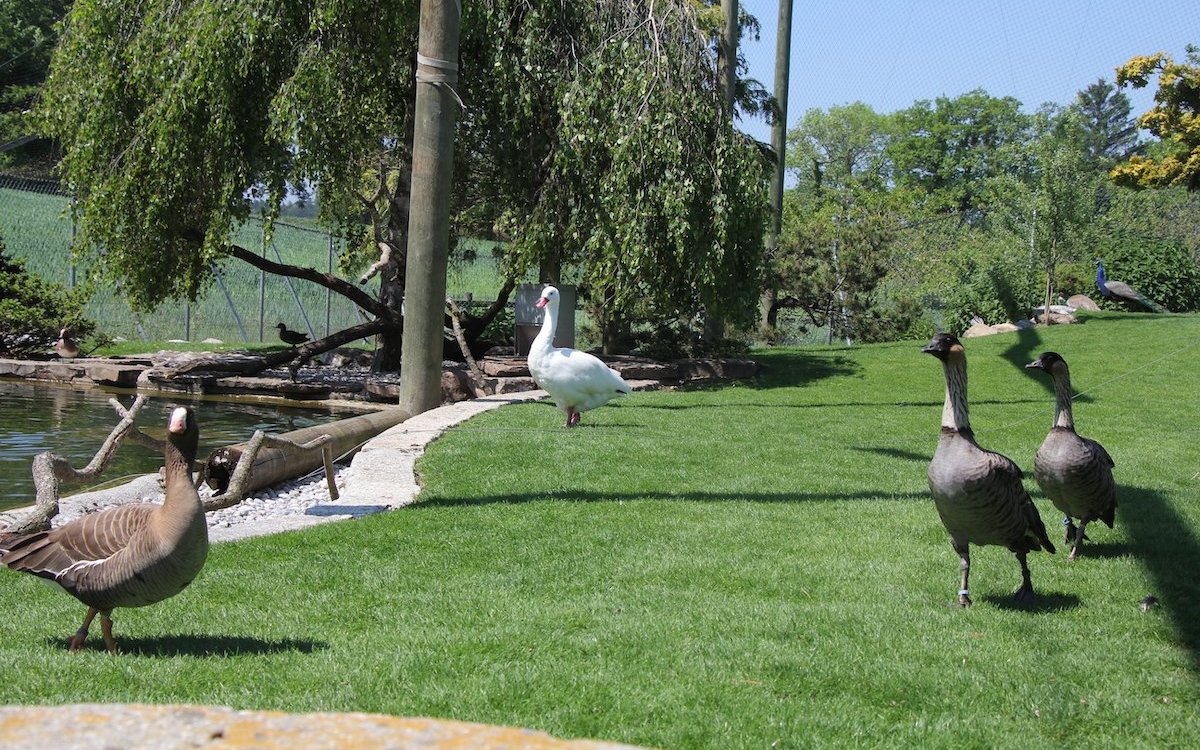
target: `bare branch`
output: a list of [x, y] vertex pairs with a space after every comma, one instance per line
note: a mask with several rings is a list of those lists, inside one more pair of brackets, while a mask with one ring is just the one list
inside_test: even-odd
[[162, 441], [154, 441], [134, 428], [134, 419], [147, 400], [144, 395], [139, 395], [127, 411], [116, 399], [109, 399], [110, 403], [121, 417], [121, 421], [116, 425], [88, 465], [80, 470], [74, 469], [67, 459], [48, 451], [40, 453], [34, 457], [31, 468], [36, 490], [35, 508], [24, 517], [12, 523], [4, 532], [14, 534], [25, 534], [50, 528], [50, 522], [59, 512], [60, 484], [72, 486], [95, 480], [103, 473], [124, 438], [132, 433], [152, 442], [155, 447], [161, 449]]
[[377, 241], [377, 246], [380, 250], [380, 258], [368, 268], [360, 278], [358, 284], [364, 284], [381, 271], [391, 262], [393, 251], [393, 246], [385, 240], [381, 239]]
[[485, 379], [485, 375], [478, 365], [471, 352], [463, 332], [461, 323], [462, 311], [453, 299], [448, 298], [446, 301], [450, 309], [450, 316], [454, 335], [470, 371], [481, 382]]
[[206, 500], [203, 505], [206, 512], [217, 510], [233, 506], [245, 499], [249, 494], [249, 487], [254, 463], [258, 453], [264, 447], [270, 447], [289, 452], [306, 452], [318, 449], [322, 450], [323, 462], [326, 474], [327, 485], [331, 499], [337, 500], [338, 496], [332, 464], [331, 435], [325, 434], [305, 443], [299, 443], [258, 430], [247, 443], [245, 448], [236, 459], [236, 466], [225, 491]]
[[237, 245], [231, 244], [227, 247], [232, 256], [269, 273], [311, 281], [346, 297], [360, 307], [378, 318], [391, 319], [397, 315], [384, 305], [356, 286], [336, 276], [309, 268], [277, 263]]
[[234, 353], [196, 358], [170, 372], [169, 376], [174, 377], [196, 371], [206, 371], [252, 375], [263, 370], [279, 366], [296, 359], [307, 359], [343, 345], [356, 339], [378, 334], [391, 327], [402, 328], [401, 324], [385, 319], [375, 319], [335, 332], [324, 338], [308, 342], [300, 346], [286, 349], [263, 356]]

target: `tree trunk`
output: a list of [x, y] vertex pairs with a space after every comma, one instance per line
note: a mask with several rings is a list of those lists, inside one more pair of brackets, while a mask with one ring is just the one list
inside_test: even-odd
[[1050, 309], [1053, 292], [1053, 267], [1048, 266], [1046, 269], [1046, 281], [1044, 305], [1043, 310], [1042, 323], [1046, 325], [1051, 325], [1051, 313]]
[[556, 284], [560, 283], [561, 279], [561, 253], [556, 251], [552, 256], [542, 258], [539, 263], [539, 271], [538, 278], [541, 283]]
[[[739, 37], [738, 0], [721, 0], [723, 21], [722, 26], [722, 39], [718, 47], [718, 66], [722, 91], [726, 109], [725, 113], [732, 123], [734, 118], [736, 86], [738, 35]], [[710, 310], [705, 310], [703, 321], [703, 337], [710, 346], [715, 346], [725, 337], [725, 322], [719, 315]]]
[[421, 0], [420, 15], [411, 199], [405, 286], [405, 335], [402, 345], [400, 405], [414, 415], [438, 406], [441, 402], [441, 366], [443, 346], [454, 133], [458, 100], [453, 88], [457, 83], [459, 16], [458, 3], [447, 0]]
[[768, 331], [772, 331], [776, 328], [779, 308], [777, 290], [772, 287], [765, 290], [762, 295], [760, 303], [761, 323], [762, 328]]
[[[388, 236], [392, 247], [404, 249], [405, 253], [393, 253], [392, 257], [380, 276], [379, 300], [384, 307], [403, 317], [403, 303], [406, 280], [406, 255], [409, 235], [412, 175], [411, 168], [400, 170], [399, 182], [391, 201], [388, 220]], [[403, 328], [386, 332], [377, 339], [377, 347], [371, 369], [376, 372], [394, 372], [400, 370], [402, 359]], [[407, 143], [412, 144], [413, 134], [410, 129]]]

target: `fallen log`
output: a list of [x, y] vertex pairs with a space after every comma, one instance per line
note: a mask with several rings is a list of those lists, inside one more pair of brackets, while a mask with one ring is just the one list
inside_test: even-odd
[[[325, 436], [329, 436], [329, 448], [335, 459], [353, 452], [369, 439], [408, 418], [409, 414], [404, 409], [392, 408], [293, 431], [276, 436], [289, 443], [306, 444]], [[268, 445], [261, 448], [254, 457], [247, 485], [239, 489], [247, 493], [304, 475], [323, 466], [322, 450], [298, 451]], [[210, 454], [205, 465], [205, 481], [217, 496], [225, 493], [243, 454], [249, 446], [248, 442], [217, 449]]]

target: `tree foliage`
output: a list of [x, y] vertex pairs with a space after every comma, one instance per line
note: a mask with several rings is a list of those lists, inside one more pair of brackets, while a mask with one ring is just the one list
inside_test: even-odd
[[1145, 157], [1136, 155], [1112, 170], [1111, 177], [1117, 184], [1137, 188], [1159, 187], [1178, 185], [1193, 190], [1200, 188], [1200, 47], [1189, 45], [1187, 49], [1187, 62], [1177, 64], [1171, 56], [1161, 52], [1153, 55], [1134, 57], [1117, 69], [1117, 84], [1141, 88], [1147, 86], [1154, 75], [1158, 76], [1158, 89], [1155, 95], [1155, 106], [1139, 118], [1138, 124], [1161, 140], [1165, 147], [1157, 156]]
[[87, 295], [80, 289], [68, 291], [59, 285], [46, 281], [27, 271], [21, 259], [10, 257], [0, 238], [0, 356], [23, 357], [43, 355], [52, 347], [62, 328], [70, 328], [75, 338], [84, 338], [93, 332], [95, 325], [82, 314]]
[[844, 106], [809, 110], [789, 134], [788, 163], [798, 182], [785, 199], [784, 221], [777, 250], [770, 263], [768, 283], [775, 294], [766, 318], [771, 325], [779, 308], [800, 308], [812, 325], [829, 326], [830, 336], [861, 338], [876, 328], [868, 312], [872, 307], [874, 289], [887, 271], [888, 250], [900, 221], [892, 209], [890, 196], [883, 190], [887, 181], [886, 149], [888, 120], [860, 102]]
[[[103, 248], [102, 269], [123, 280], [132, 303], [147, 308], [169, 295], [193, 296], [209, 279], [209, 267], [230, 255], [229, 232], [247, 217], [257, 196], [276, 206], [290, 186], [317, 184], [324, 219], [355, 233], [366, 214], [374, 226], [359, 239], [368, 252], [392, 254], [383, 277], [392, 283], [403, 270], [417, 21], [416, 4], [365, 0], [318, 0], [312, 3], [211, 0], [76, 0], [43, 100], [44, 124], [68, 148], [62, 171], [79, 200], [81, 247]], [[536, 3], [531, 0], [491, 0], [463, 5], [459, 93], [466, 107], [457, 130], [455, 220], [458, 229], [508, 240], [507, 266], [514, 276], [550, 256], [579, 267], [579, 281], [607, 309], [626, 309], [648, 297], [659, 311], [707, 309], [743, 320], [755, 294], [765, 202], [758, 150], [734, 129], [716, 91], [713, 54], [691, 2]], [[396, 297], [375, 303], [361, 296], [355, 302], [378, 317], [399, 310]]]
[[1108, 167], [1135, 154], [1140, 147], [1137, 124], [1131, 116], [1132, 106], [1127, 95], [1102, 78], [1077, 93], [1070, 109], [1078, 116], [1074, 118], [1061, 118], [1060, 122], [1073, 125], [1088, 160], [1095, 165]]
[[[55, 25], [71, 4], [71, 0], [0, 0], [0, 143], [19, 143], [21, 139], [34, 134], [34, 125], [29, 120], [28, 114], [45, 79], [57, 37]], [[21, 150], [8, 153], [0, 152], [0, 167], [13, 168], [44, 157], [48, 150], [47, 143], [24, 145]]]
[[1042, 302], [1047, 309], [1055, 300], [1056, 285], [1060, 265], [1089, 261], [1095, 238], [1094, 227], [1098, 218], [1101, 174], [1095, 167], [1097, 157], [1096, 142], [1080, 135], [1092, 132], [1077, 109], [1069, 108], [1055, 117], [1057, 126], [1045, 128], [1044, 134], [1024, 147], [1026, 168], [1022, 173], [998, 176], [990, 184], [990, 214], [997, 219], [995, 223], [1012, 233], [1016, 242], [1028, 241], [1030, 259], [1040, 267], [1044, 286]]
[[805, 113], [800, 122], [788, 135], [787, 162], [801, 192], [826, 189], [845, 190], [856, 186], [881, 190], [889, 175], [886, 151], [889, 133], [886, 117], [878, 114], [866, 104], [856, 102], [848, 105], [831, 107], [828, 111], [811, 109]]
[[980, 199], [987, 179], [1010, 171], [1012, 167], [1010, 145], [1026, 140], [1030, 133], [1030, 118], [1019, 110], [1022, 103], [1011, 97], [995, 98], [980, 89], [954, 98], [941, 97], [933, 102], [921, 101], [894, 114], [894, 134], [887, 149], [894, 166], [894, 180], [899, 187], [913, 189], [924, 211], [935, 213], [956, 213], [965, 220], [975, 222], [982, 221]]

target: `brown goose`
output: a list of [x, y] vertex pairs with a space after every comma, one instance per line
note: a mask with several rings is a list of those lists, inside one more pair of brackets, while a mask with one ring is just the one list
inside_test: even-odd
[[95, 615], [99, 612], [106, 650], [116, 653], [116, 644], [112, 634], [111, 611], [118, 607], [138, 607], [156, 603], [177, 594], [192, 581], [205, 564], [209, 543], [204, 511], [191, 478], [191, 465], [197, 450], [198, 430], [192, 410], [180, 406], [172, 411], [165, 448], [165, 501], [162, 505], [146, 503], [124, 505], [82, 517], [55, 529], [0, 540], [0, 564], [55, 582], [89, 608], [80, 629], [68, 640], [71, 652], [82, 648]]
[[952, 547], [959, 554], [961, 577], [958, 603], [964, 607], [972, 605], [968, 590], [970, 565], [969, 544], [1005, 546], [1015, 554], [1021, 566], [1022, 584], [1013, 594], [1018, 601], [1029, 602], [1035, 597], [1027, 560], [1028, 552], [1044, 549], [1052, 554], [1056, 550], [1047, 535], [1043, 522], [1022, 482], [1022, 473], [1015, 463], [1001, 454], [983, 449], [976, 443], [968, 418], [966, 356], [962, 345], [954, 335], [939, 333], [921, 350], [942, 360], [946, 383], [945, 397], [939, 442], [928, 470], [928, 481], [937, 511], [950, 536]]
[[80, 357], [82, 353], [75, 338], [71, 335], [68, 328], [63, 328], [60, 332], [60, 336], [55, 343], [55, 349], [60, 358], [69, 359]]
[[[1053, 380], [1056, 399], [1055, 416], [1053, 426], [1035, 456], [1034, 473], [1036, 481], [1057, 508], [1064, 513], [1065, 543], [1073, 545], [1068, 560], [1076, 560], [1085, 537], [1087, 523], [1098, 518], [1113, 528], [1116, 504], [1116, 487], [1112, 474], [1113, 460], [1101, 444], [1075, 432], [1072, 414], [1072, 393], [1068, 365], [1056, 352], [1046, 352], [1025, 367], [1044, 370]], [[1077, 528], [1072, 521], [1076, 518], [1081, 520]]]

